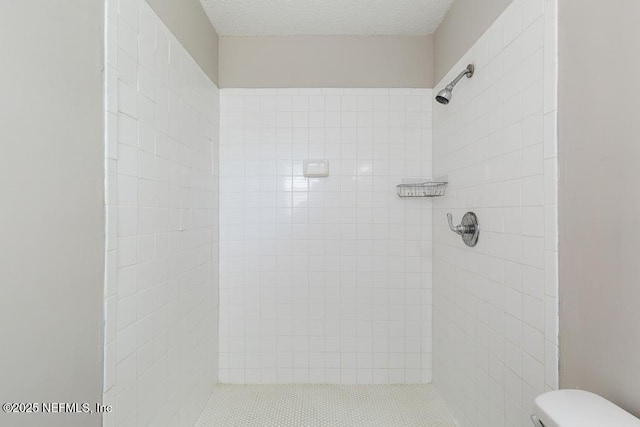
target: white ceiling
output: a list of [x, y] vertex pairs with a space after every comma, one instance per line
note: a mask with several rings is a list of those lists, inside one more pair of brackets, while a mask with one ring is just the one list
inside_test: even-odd
[[454, 0], [200, 0], [203, 6], [219, 35], [424, 35], [431, 34], [435, 31]]

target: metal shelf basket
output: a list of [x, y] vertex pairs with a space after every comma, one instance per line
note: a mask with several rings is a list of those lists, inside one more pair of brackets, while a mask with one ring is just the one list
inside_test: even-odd
[[427, 197], [434, 197], [443, 196], [445, 193], [447, 182], [423, 182], [421, 183], [406, 183], [397, 185], [397, 192], [399, 197], [404, 198]]

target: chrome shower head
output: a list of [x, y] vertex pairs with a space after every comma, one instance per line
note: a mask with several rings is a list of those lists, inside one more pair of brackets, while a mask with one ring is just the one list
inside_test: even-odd
[[450, 102], [452, 95], [453, 86], [449, 85], [444, 89], [442, 90], [437, 94], [436, 99], [439, 103], [446, 105]]
[[459, 81], [465, 76], [468, 78], [472, 77], [474, 73], [474, 64], [469, 64], [464, 71], [459, 74], [451, 83], [447, 85], [445, 89], [441, 90], [436, 97], [436, 101], [446, 106], [450, 101], [452, 97], [452, 93], [454, 88]]

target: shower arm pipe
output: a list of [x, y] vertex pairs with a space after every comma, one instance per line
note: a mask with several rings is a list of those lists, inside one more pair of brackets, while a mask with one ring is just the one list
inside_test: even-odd
[[459, 74], [447, 87], [451, 91], [463, 77], [466, 76], [469, 78], [473, 76], [474, 70], [474, 66], [470, 64], [471, 65], [468, 65], [466, 69]]

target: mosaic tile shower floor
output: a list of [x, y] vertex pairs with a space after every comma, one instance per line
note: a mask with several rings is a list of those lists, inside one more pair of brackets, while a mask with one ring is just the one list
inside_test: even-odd
[[456, 423], [449, 413], [444, 403], [433, 386], [428, 385], [218, 385], [198, 421], [195, 427], [232, 426], [288, 427], [311, 426], [368, 426], [383, 426], [387, 427], [406, 426], [457, 427]]

